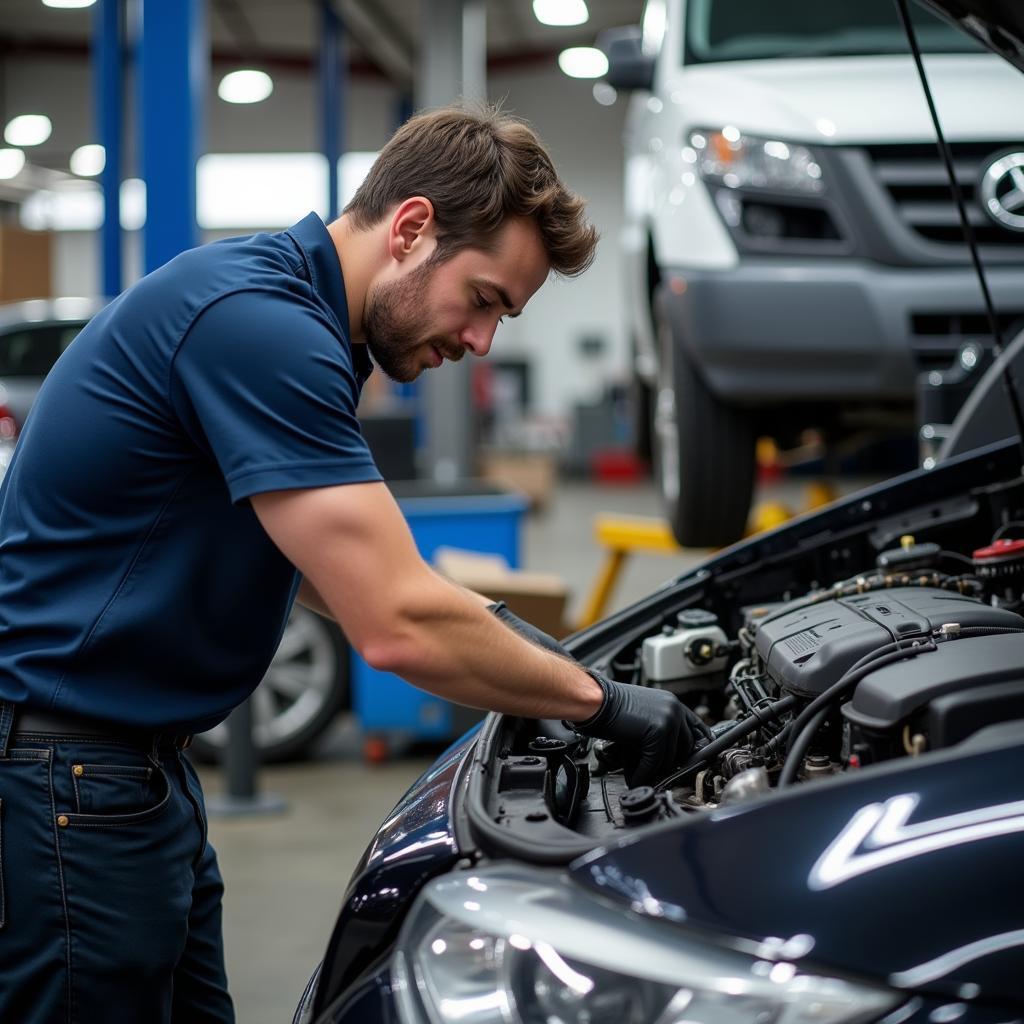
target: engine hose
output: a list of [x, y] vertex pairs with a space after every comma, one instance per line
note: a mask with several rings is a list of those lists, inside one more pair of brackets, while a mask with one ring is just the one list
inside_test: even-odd
[[728, 731], [698, 750], [687, 764], [669, 777], [657, 784], [656, 790], [664, 790], [703, 765], [766, 723], [776, 719], [796, 703], [796, 697], [786, 696], [761, 711], [755, 711], [748, 717]]
[[947, 640], [966, 637], [977, 637], [981, 636], [1020, 633], [1024, 632], [1024, 628], [1006, 627], [997, 627], [975, 626], [973, 627], [963, 627], [955, 634], [948, 637]]
[[795, 780], [798, 768], [814, 736], [820, 728], [830, 710], [830, 706], [824, 706], [818, 711], [799, 734], [791, 745], [777, 784], [778, 789], [789, 785]]
[[922, 641], [910, 641], [908, 646], [899, 646], [898, 650], [872, 657], [864, 665], [864, 658], [841, 677], [838, 681], [815, 698], [804, 708], [790, 726], [790, 737], [796, 737], [787, 756], [778, 785], [783, 786], [794, 780], [800, 760], [793, 756], [797, 743], [803, 742], [804, 746], [809, 742], [813, 732], [805, 739], [803, 734], [807, 727], [823, 710], [827, 712], [829, 706], [868, 675], [883, 667], [928, 652], [937, 651], [937, 646], [932, 640]]
[[[911, 647], [915, 641], [904, 640], [891, 642], [869, 652], [852, 665], [844, 672], [844, 677], [866, 665], [872, 664], [876, 659], [898, 650]], [[789, 738], [792, 734], [794, 722], [790, 721], [773, 737], [765, 745], [765, 756], [772, 757], [778, 750], [788, 746]]]

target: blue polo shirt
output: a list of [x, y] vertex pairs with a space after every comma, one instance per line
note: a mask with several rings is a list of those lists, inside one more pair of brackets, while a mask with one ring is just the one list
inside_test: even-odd
[[0, 491], [0, 699], [156, 730], [198, 731], [220, 722], [259, 683], [276, 649], [299, 582], [298, 573], [264, 533], [247, 499], [260, 492], [380, 480], [356, 419], [357, 396], [372, 367], [363, 345], [351, 345], [344, 285], [335, 246], [320, 219], [312, 214], [286, 232], [220, 241], [182, 254], [126, 291], [92, 320], [58, 361], [42, 387]]

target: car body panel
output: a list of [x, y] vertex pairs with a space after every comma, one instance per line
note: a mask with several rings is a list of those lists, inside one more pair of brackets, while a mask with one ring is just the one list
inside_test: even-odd
[[317, 1013], [349, 985], [393, 942], [410, 902], [429, 879], [452, 867], [461, 855], [456, 840], [455, 811], [453, 805], [455, 790], [479, 732], [479, 724], [452, 745], [400, 800], [366, 850], [349, 883], [324, 961], [315, 1004]]
[[578, 881], [649, 916], [761, 943], [810, 935], [807, 955], [815, 963], [909, 989], [956, 997], [964, 985], [977, 986], [979, 999], [1021, 1004], [1023, 995], [1017, 970], [1024, 952], [1024, 897], [1019, 869], [1024, 855], [1024, 752], [1019, 737], [1012, 744], [987, 750], [952, 751], [850, 773], [827, 784], [814, 783], [737, 808], [722, 808], [631, 837], [618, 845], [582, 858], [570, 871]]

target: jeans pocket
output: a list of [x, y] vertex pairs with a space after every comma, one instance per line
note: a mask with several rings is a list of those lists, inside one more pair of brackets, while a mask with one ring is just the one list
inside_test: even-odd
[[152, 804], [152, 779], [154, 770], [151, 766], [77, 763], [71, 766], [77, 812], [83, 814], [129, 814], [144, 810]]
[[162, 768], [156, 762], [128, 764], [112, 762], [94, 763], [77, 762], [70, 766], [75, 798], [75, 812], [63, 816], [71, 826], [111, 827], [145, 822], [158, 815], [166, 808], [170, 795], [170, 785]]

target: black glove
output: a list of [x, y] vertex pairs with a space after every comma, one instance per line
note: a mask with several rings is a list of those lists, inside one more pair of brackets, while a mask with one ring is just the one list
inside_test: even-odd
[[686, 760], [694, 749], [710, 740], [711, 734], [706, 724], [690, 709], [667, 691], [612, 681], [589, 669], [588, 673], [598, 682], [604, 693], [604, 700], [599, 711], [584, 722], [568, 723], [584, 735], [617, 741], [624, 749], [624, 763], [626, 780], [629, 786], [653, 785], [670, 774], [677, 765]]
[[487, 610], [491, 611], [495, 616], [526, 639], [554, 653], [570, 659], [573, 657], [552, 637], [519, 617], [509, 610], [504, 601], [488, 605]]
[[[710, 729], [696, 714], [669, 692], [612, 681], [591, 670], [585, 669], [603, 689], [604, 700], [598, 712], [583, 723], [565, 723], [583, 735], [616, 741], [621, 745], [627, 782], [632, 786], [654, 783], [665, 777], [695, 750], [711, 741]], [[571, 659], [571, 655], [552, 637], [512, 613], [502, 601], [488, 606], [488, 610], [525, 638], [552, 652]]]

